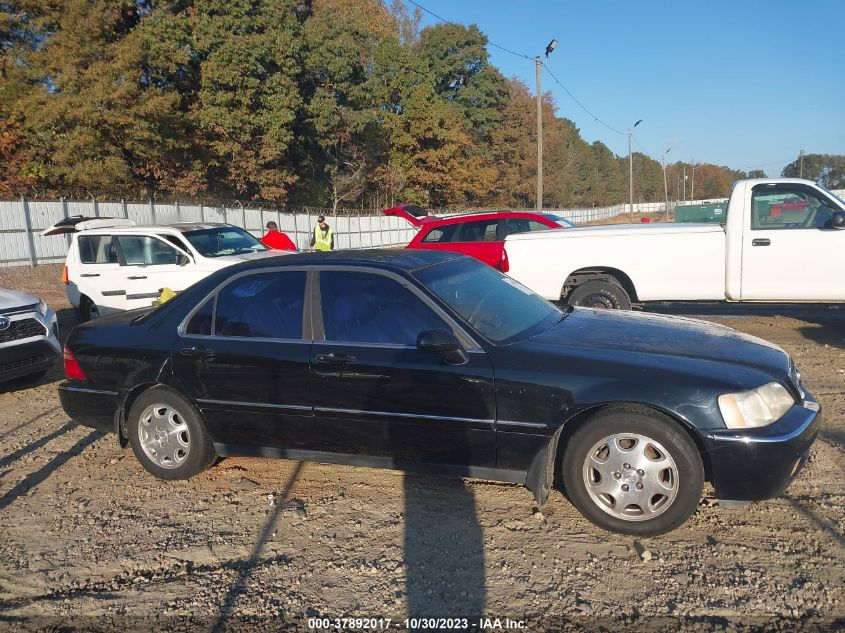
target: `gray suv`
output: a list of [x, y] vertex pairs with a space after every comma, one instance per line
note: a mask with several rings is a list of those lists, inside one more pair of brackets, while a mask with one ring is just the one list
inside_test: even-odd
[[52, 367], [61, 353], [61, 347], [59, 342], [57, 318], [55, 312], [37, 297], [0, 287], [0, 382], [21, 378], [37, 379]]

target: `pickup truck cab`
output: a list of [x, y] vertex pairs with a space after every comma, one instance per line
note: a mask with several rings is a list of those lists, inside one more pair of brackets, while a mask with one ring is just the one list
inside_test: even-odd
[[505, 243], [509, 275], [547, 299], [592, 307], [629, 309], [633, 302], [670, 301], [803, 302], [822, 303], [845, 302], [845, 283], [841, 280], [845, 259], [845, 202], [822, 187], [807, 180], [779, 178], [737, 181], [732, 189], [725, 225], [656, 223], [640, 225], [607, 225], [509, 235]]

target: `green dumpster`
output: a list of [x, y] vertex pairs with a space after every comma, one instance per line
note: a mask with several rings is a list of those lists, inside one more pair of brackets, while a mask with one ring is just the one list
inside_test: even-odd
[[728, 203], [725, 201], [718, 203], [713, 203], [682, 205], [675, 206], [675, 221], [679, 223], [726, 223]]

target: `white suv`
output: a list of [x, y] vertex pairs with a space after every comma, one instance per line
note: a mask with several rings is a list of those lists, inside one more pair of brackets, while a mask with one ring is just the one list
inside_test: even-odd
[[81, 320], [85, 321], [119, 311], [150, 306], [164, 288], [179, 292], [215, 271], [251, 259], [280, 255], [280, 251], [271, 250], [243, 229], [226, 224], [208, 223], [190, 223], [166, 225], [137, 225], [129, 220], [106, 218], [97, 219], [74, 217], [62, 221], [44, 231], [42, 235], [73, 233], [63, 275], [69, 302], [79, 310]]

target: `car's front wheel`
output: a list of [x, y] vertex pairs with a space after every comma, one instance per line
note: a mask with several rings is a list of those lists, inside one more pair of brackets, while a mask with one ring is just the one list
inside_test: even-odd
[[130, 444], [136, 457], [145, 469], [159, 478], [169, 480], [186, 479], [204, 470], [211, 465], [216, 457], [212, 442], [200, 413], [192, 403], [176, 391], [163, 386], [156, 386], [141, 394], [133, 404], [127, 417], [127, 427]]
[[620, 406], [601, 410], [576, 431], [568, 441], [561, 464], [564, 487], [571, 502], [591, 522], [610, 531], [643, 536], [654, 536], [668, 532], [684, 523], [696, 510], [703, 489], [704, 471], [700, 455], [693, 441], [675, 421], [658, 412], [644, 407]]

